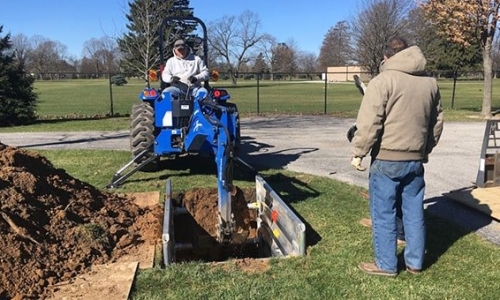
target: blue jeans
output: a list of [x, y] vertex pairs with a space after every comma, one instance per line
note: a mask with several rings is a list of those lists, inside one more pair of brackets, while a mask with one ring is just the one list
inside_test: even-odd
[[[182, 95], [182, 96], [186, 96], [186, 91], [176, 86], [170, 86], [166, 88], [165, 88], [162, 93], [170, 92], [172, 98], [177, 98]], [[207, 94], [207, 90], [203, 87], [193, 87], [189, 89], [194, 100], [199, 94], [203, 97]]]
[[423, 202], [425, 190], [424, 169], [422, 161], [390, 161], [374, 160], [370, 168], [369, 182], [370, 208], [373, 226], [373, 245], [376, 265], [381, 269], [391, 272], [397, 272], [397, 246], [396, 242], [397, 232], [396, 211], [398, 206], [401, 206], [406, 243], [404, 254], [406, 266], [415, 269], [422, 269], [425, 249], [425, 226]]
[[402, 219], [401, 197], [400, 196], [397, 200], [396, 205], [396, 212], [397, 232], [397, 239], [405, 241], [404, 228], [404, 227]]

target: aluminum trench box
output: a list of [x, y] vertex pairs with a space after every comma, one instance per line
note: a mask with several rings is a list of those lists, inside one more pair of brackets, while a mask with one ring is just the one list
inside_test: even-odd
[[[273, 257], [282, 258], [305, 255], [306, 226], [294, 212], [259, 174], [255, 178], [256, 198], [254, 204], [257, 204], [258, 208], [257, 226], [258, 238], [262, 252], [259, 258], [266, 258]], [[162, 243], [163, 260], [165, 267], [176, 262], [176, 251], [189, 246], [185, 244], [176, 243], [174, 237], [174, 219], [176, 215], [172, 197], [172, 189], [170, 180], [166, 180], [166, 189], [163, 222]]]
[[306, 226], [282, 199], [260, 175], [255, 176], [256, 184], [256, 199], [259, 204], [259, 214], [258, 225], [259, 235], [262, 239], [264, 244], [268, 246], [270, 251], [267, 256], [276, 257], [280, 257], [301, 256], [305, 255], [305, 232]]
[[162, 248], [164, 265], [166, 266], [174, 262], [175, 258], [175, 247], [173, 222], [173, 218], [174, 208], [172, 203], [171, 182], [170, 180], [166, 180], [166, 191], [165, 196], [164, 211], [162, 231]]

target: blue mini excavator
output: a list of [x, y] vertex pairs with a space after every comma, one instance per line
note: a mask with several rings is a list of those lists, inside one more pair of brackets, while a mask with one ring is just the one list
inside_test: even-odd
[[[236, 105], [227, 101], [230, 97], [227, 91], [223, 89], [210, 87], [207, 80], [203, 85], [209, 93], [197, 93], [196, 97], [191, 96], [190, 86], [180, 83], [179, 87], [185, 91], [185, 96], [174, 97], [168, 92], [162, 92], [167, 83], [161, 81], [161, 88], [146, 87], [140, 93], [139, 98], [140, 102], [133, 105], [131, 117], [130, 140], [133, 159], [116, 172], [112, 180], [106, 188], [116, 188], [137, 171], [152, 171], [157, 169], [161, 157], [175, 157], [183, 154], [196, 153], [214, 156], [217, 169], [218, 191], [218, 204], [220, 220], [219, 229], [219, 240], [223, 241], [229, 238], [234, 230], [234, 223], [231, 212], [231, 195], [233, 191], [233, 172], [234, 151], [240, 140], [239, 117]], [[207, 52], [206, 27], [202, 21], [194, 17], [184, 17], [181, 21], [198, 23], [203, 27], [204, 37], [200, 42], [204, 53], [203, 57], [206, 64]], [[158, 81], [157, 71], [150, 71], [149, 76], [150, 81]], [[160, 62], [163, 66], [163, 41], [160, 37]], [[166, 18], [163, 23], [178, 21], [177, 18]], [[211, 80], [216, 80], [219, 74], [213, 71]]]

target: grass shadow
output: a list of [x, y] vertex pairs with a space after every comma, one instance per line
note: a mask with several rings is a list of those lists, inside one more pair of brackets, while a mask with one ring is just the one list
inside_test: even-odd
[[94, 142], [109, 140], [122, 139], [127, 137], [130, 135], [127, 133], [111, 133], [103, 132], [100, 136], [94, 137], [89, 137], [70, 140], [64, 139], [59, 140], [54, 142], [38, 143], [23, 145], [17, 147], [19, 148], [33, 148], [47, 146], [57, 146], [75, 144]]
[[[454, 108], [455, 110], [462, 111], [467, 111], [475, 113], [480, 113], [482, 109], [482, 107], [465, 106], [465, 107]], [[500, 107], [492, 107], [491, 109], [492, 115], [495, 115], [500, 113]]]
[[250, 137], [242, 137], [243, 142], [240, 146], [238, 153], [238, 157], [249, 163], [258, 171], [262, 171], [274, 169], [282, 169], [290, 163], [299, 159], [301, 155], [306, 154], [320, 150], [314, 147], [298, 147], [273, 151], [274, 146], [266, 143], [261, 143]]
[[[266, 180], [273, 189], [282, 199], [285, 203], [290, 204], [297, 203], [308, 199], [317, 197], [320, 195], [319, 191], [315, 190], [306, 183], [297, 179], [297, 178], [288, 176], [282, 173], [276, 173], [265, 178]], [[315, 245], [322, 239], [318, 232], [294, 209], [293, 205], [288, 205], [288, 206], [306, 226], [306, 247]]]
[[52, 124], [56, 124], [74, 121], [92, 121], [108, 119], [128, 117], [131, 115], [127, 114], [122, 114], [116, 113], [112, 116], [108, 114], [98, 114], [89, 116], [85, 115], [78, 115], [56, 116], [46, 116], [41, 119], [37, 119], [32, 125]]
[[[452, 245], [463, 237], [479, 230], [492, 223], [491, 217], [472, 208], [456, 202], [443, 196], [426, 199], [424, 202], [427, 206], [426, 211], [427, 239], [426, 240], [426, 252], [423, 269], [426, 269], [436, 263], [443, 254], [447, 252]], [[401, 252], [400, 257], [400, 261], [404, 262], [403, 255]]]

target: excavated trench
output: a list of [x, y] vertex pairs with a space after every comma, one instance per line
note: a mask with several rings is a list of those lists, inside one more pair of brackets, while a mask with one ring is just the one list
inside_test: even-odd
[[198, 188], [172, 196], [173, 219], [171, 223], [173, 227], [171, 234], [173, 234], [173, 247], [171, 263], [194, 261], [209, 262], [222, 262], [230, 259], [261, 258], [265, 257], [264, 245], [259, 237], [257, 226], [257, 211], [248, 208], [247, 203], [255, 201], [255, 189], [241, 189], [236, 186], [236, 192], [233, 197], [232, 208], [236, 225], [236, 229], [231, 241], [227, 243], [221, 243], [216, 240], [218, 219], [218, 191], [214, 188]]

